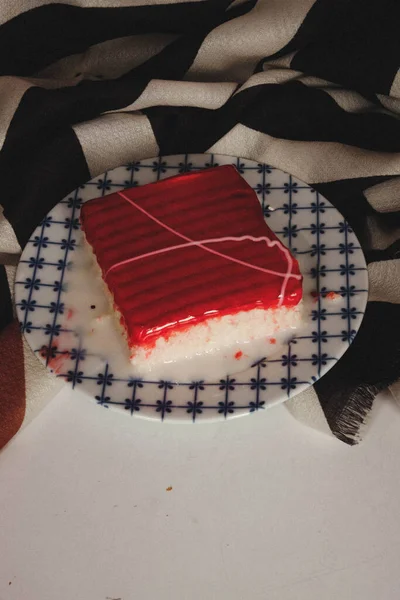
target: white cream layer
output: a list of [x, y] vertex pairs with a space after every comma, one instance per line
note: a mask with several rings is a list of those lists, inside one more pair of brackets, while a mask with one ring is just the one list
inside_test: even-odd
[[112, 297], [102, 278], [97, 262], [89, 245], [82, 240], [74, 255], [73, 276], [64, 295], [66, 307], [72, 309], [72, 315], [68, 323], [80, 336], [82, 345], [88, 352], [108, 362], [110, 369], [128, 377], [140, 377], [153, 380], [189, 381], [216, 380], [244, 370], [263, 357], [279, 356], [287, 342], [303, 324], [303, 302], [294, 308], [281, 308], [266, 310], [257, 309], [212, 319], [194, 326], [180, 333], [171, 334], [168, 339], [160, 337], [150, 353], [148, 348], [128, 348], [125, 332], [119, 322], [119, 314], [112, 309]]
[[230, 373], [248, 368], [255, 360], [254, 349], [261, 344], [264, 348], [263, 356], [272, 355], [276, 350], [278, 345], [282, 344], [302, 323], [301, 304], [293, 308], [255, 309], [248, 311], [242, 311], [237, 314], [211, 318], [204, 322], [196, 324], [180, 332], [174, 332], [167, 338], [160, 336], [153, 347], [149, 348], [138, 346], [131, 348], [131, 361], [137, 371], [143, 376], [158, 372], [160, 368], [160, 364], [164, 364], [163, 370], [171, 375], [174, 373], [178, 376], [183, 365], [196, 361], [213, 360], [213, 368], [217, 368], [223, 373]]

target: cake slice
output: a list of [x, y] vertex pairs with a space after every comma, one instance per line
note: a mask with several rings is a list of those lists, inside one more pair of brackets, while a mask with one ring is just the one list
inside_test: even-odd
[[94, 253], [128, 346], [130, 358], [139, 373], [145, 374], [157, 368], [157, 364], [178, 361], [207, 353], [233, 352], [240, 359], [240, 345], [252, 339], [273, 339], [278, 332], [298, 326], [300, 321], [299, 303], [302, 297], [302, 279], [297, 261], [267, 226], [256, 194], [233, 166], [228, 165], [176, 176], [154, 183], [117, 192], [85, 203], [81, 212], [81, 222], [86, 241]]

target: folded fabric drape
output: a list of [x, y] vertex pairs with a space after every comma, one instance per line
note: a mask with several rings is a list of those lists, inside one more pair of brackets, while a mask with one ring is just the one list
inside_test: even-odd
[[55, 4], [47, 0], [17, 0], [0, 7], [0, 202], [4, 210], [0, 222], [0, 447], [39, 411], [60, 385], [37, 361], [18, 331], [12, 308], [12, 286], [18, 255], [36, 225], [58, 201], [90, 178], [122, 163], [160, 154], [214, 152], [246, 157], [278, 167], [309, 183], [334, 204], [351, 224], [363, 247], [369, 267], [370, 297], [362, 328], [344, 358], [308, 392], [290, 402], [290, 409], [301, 419], [329, 431], [348, 444], [356, 443], [375, 396], [400, 378], [400, 253], [400, 37], [398, 33], [400, 6], [392, 0], [339, 2], [328, 0], [205, 0], [201, 1], [81, 0]]

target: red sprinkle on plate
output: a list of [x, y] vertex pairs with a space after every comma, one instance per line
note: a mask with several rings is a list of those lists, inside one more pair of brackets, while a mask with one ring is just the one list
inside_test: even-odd
[[335, 300], [339, 298], [340, 296], [340, 295], [333, 291], [326, 293], [326, 298], [330, 300]]

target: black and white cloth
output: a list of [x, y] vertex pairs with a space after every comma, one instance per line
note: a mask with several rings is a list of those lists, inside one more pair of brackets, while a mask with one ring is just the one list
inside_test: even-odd
[[[309, 391], [290, 402], [293, 413], [329, 430], [348, 444], [355, 443], [377, 393], [395, 383], [400, 377], [400, 75], [400, 4], [395, 0], [154, 0], [74, 0], [56, 3], [49, 0], [13, 0], [0, 5], [0, 201], [5, 213], [0, 224], [0, 356], [13, 336], [12, 279], [19, 253], [37, 224], [57, 202], [88, 179], [121, 164], [160, 154], [216, 152], [250, 158], [281, 168], [312, 185], [338, 208], [355, 230], [367, 257], [371, 294], [362, 328], [344, 358]], [[53, 383], [25, 346], [13, 355], [24, 383], [21, 416], [2, 438], [6, 441], [30, 415], [29, 404], [34, 396], [40, 409], [42, 390]], [[9, 412], [10, 376], [3, 363], [0, 394], [0, 426], [5, 430]]]

